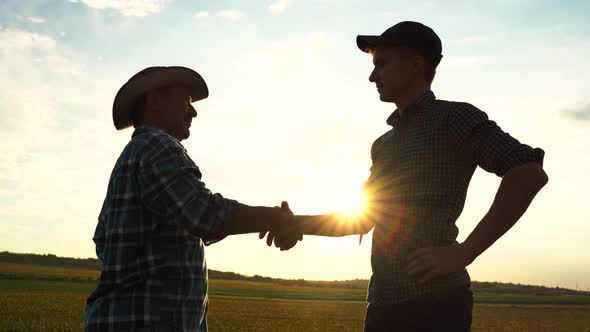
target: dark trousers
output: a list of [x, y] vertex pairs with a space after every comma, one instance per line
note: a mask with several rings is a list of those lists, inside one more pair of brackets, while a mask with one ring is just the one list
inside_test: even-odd
[[379, 305], [368, 304], [365, 322], [365, 332], [428, 332], [432, 331], [443, 332], [466, 332], [470, 331], [472, 320], [473, 294], [468, 287], [447, 292], [443, 295], [426, 297], [397, 304]]

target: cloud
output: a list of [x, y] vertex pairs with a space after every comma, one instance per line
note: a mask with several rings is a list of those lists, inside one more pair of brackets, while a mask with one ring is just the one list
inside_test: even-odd
[[[10, 234], [14, 236], [15, 233], [29, 233], [33, 231], [34, 231], [33, 227], [11, 223], [4, 222], [0, 222], [0, 234], [4, 233], [5, 234]], [[1, 214], [5, 214], [1, 212], [0, 212]]]
[[193, 15], [193, 17], [199, 19], [203, 18], [207, 18], [209, 16], [209, 12], [207, 11], [198, 11], [200, 12], [195, 12]]
[[[0, 50], [0, 56], [5, 68], [1, 69], [0, 72], [6, 77], [23, 78], [19, 74], [23, 68], [32, 67], [36, 67], [39, 72], [43, 71], [48, 68], [52, 71], [64, 74], [76, 74], [80, 72], [80, 65], [72, 62], [67, 52], [61, 52], [56, 49], [56, 40], [47, 35], [37, 34], [21, 30], [2, 30], [0, 33], [0, 41], [3, 46]], [[6, 66], [6, 64], [12, 64], [12, 66]], [[29, 62], [33, 59], [34, 63]]]
[[562, 113], [567, 117], [574, 120], [582, 122], [583, 121], [590, 121], [590, 103], [587, 104], [580, 107], [567, 110], [563, 111]]
[[81, 2], [92, 8], [99, 9], [113, 9], [119, 11], [124, 16], [144, 16], [160, 12], [162, 9], [170, 0], [83, 0], [75, 1], [69, 0], [69, 2]]
[[26, 19], [33, 23], [44, 23], [47, 21], [43, 18], [39, 17], [26, 17]]
[[224, 18], [230, 20], [234, 21], [240, 19], [241, 15], [241, 12], [237, 10], [233, 9], [228, 9], [230, 10], [222, 10], [217, 12], [216, 15], [216, 16]]
[[[107, 119], [98, 121], [94, 114], [107, 114], [112, 100], [112, 79], [91, 70], [80, 63], [80, 58], [75, 52], [60, 46], [52, 36], [11, 29], [0, 31], [0, 60], [0, 102], [3, 106], [0, 110], [0, 131], [3, 135], [4, 144], [0, 144], [0, 183], [10, 183], [12, 187], [0, 189], [0, 219], [9, 216], [49, 222], [53, 220], [65, 224], [79, 220], [92, 220], [97, 209], [104, 184], [94, 180], [94, 175], [89, 178], [88, 174], [98, 174], [101, 179], [108, 178], [108, 170], [112, 165], [107, 165], [112, 158], [110, 151], [117, 138], [112, 132]], [[92, 197], [91, 202], [79, 198], [87, 195]], [[17, 211], [27, 211], [31, 216], [23, 215]]]
[[21, 30], [1, 30], [0, 35], [0, 42], [3, 46], [0, 50], [0, 58], [2, 62], [0, 69], [0, 102], [4, 107], [0, 108], [0, 129], [6, 137], [7, 141], [19, 142], [18, 146], [3, 144], [0, 148], [0, 177], [8, 175], [3, 165], [9, 168], [18, 167], [16, 163], [18, 155], [30, 146], [40, 147], [46, 144], [36, 134], [42, 135], [47, 129], [58, 125], [54, 118], [59, 112], [58, 101], [64, 98], [70, 98], [72, 91], [64, 94], [63, 82], [70, 82], [75, 80], [79, 75], [83, 67], [76, 59], [75, 55], [66, 50], [59, 49], [55, 39], [49, 36]]
[[277, 14], [283, 13], [286, 9], [291, 7], [293, 5], [294, 1], [295, 0], [277, 0], [269, 6], [269, 9], [272, 13]]
[[[285, 100], [290, 99], [288, 95], [293, 91], [301, 91], [301, 87], [309, 87], [319, 83], [315, 74], [322, 67], [322, 63], [326, 63], [327, 52], [332, 50], [335, 44], [333, 37], [321, 32], [314, 32], [301, 37], [273, 42], [264, 47], [239, 54], [236, 59], [232, 71], [239, 77], [250, 78], [246, 80], [238, 80], [231, 83], [237, 86], [232, 91], [242, 91], [237, 98], [241, 99], [240, 103], [244, 103], [252, 107], [253, 112], [274, 109], [278, 107], [289, 108], [293, 107], [300, 108], [299, 113], [304, 108], [301, 104], [295, 107], [298, 103], [292, 100], [287, 105], [283, 105]], [[265, 98], [260, 99], [260, 91], [264, 91]], [[317, 87], [317, 92], [325, 93], [324, 89]], [[300, 102], [306, 102], [305, 98]], [[265, 68], [261, 72], [260, 68]]]
[[[231, 160], [239, 160], [250, 171], [251, 178], [263, 177], [267, 180], [254, 195], [247, 191], [248, 186], [233, 182], [229, 187], [236, 193], [243, 193], [249, 200], [273, 202], [276, 196], [296, 198], [301, 206], [314, 199], [302, 197], [299, 193], [320, 188], [330, 188], [330, 184], [338, 181], [340, 175], [332, 170], [334, 161], [347, 165], [346, 170], [363, 170], [350, 175], [346, 182], [360, 186], [366, 177], [368, 157], [367, 152], [375, 136], [368, 126], [358, 126], [359, 121], [383, 123], [383, 115], [378, 112], [357, 112], [367, 108], [367, 100], [373, 100], [377, 105], [374, 89], [366, 79], [368, 73], [348, 67], [337, 47], [337, 38], [322, 32], [315, 32], [290, 38], [281, 38], [236, 54], [223, 70], [228, 76], [240, 78], [227, 80], [217, 94], [206, 103], [210, 114], [225, 114], [199, 129], [198, 137], [220, 136], [219, 127], [240, 137], [240, 143], [243, 148], [232, 154]], [[215, 172], [207, 172], [208, 181], [215, 184], [226, 183], [227, 179]], [[273, 151], [273, 158], [265, 160], [265, 167], [256, 167], [264, 156], [259, 151]], [[219, 160], [219, 154], [214, 150], [201, 149], [199, 153]], [[220, 146], [231, 145], [231, 139], [224, 137], [217, 141]], [[254, 130], [243, 128], [254, 128], [261, 123], [269, 124]], [[305, 205], [306, 212], [314, 211], [310, 205]], [[221, 189], [226, 195], [232, 192]], [[364, 91], [371, 93], [368, 98]]]
[[[235, 21], [241, 18], [242, 14], [239, 10], [233, 9], [229, 9], [227, 10], [222, 10], [215, 12], [215, 16], [225, 19], [233, 21]], [[193, 18], [202, 20], [206, 19], [210, 16], [210, 12], [206, 11], [198, 11], [193, 14]]]
[[[218, 98], [216, 107], [231, 109], [236, 104], [246, 111], [233, 116], [244, 117], [243, 121], [250, 121], [254, 118], [265, 119], [270, 122], [285, 123], [290, 125], [265, 129], [264, 135], [283, 137], [291, 135], [298, 144], [288, 145], [302, 154], [311, 145], [306, 145], [318, 137], [311, 135], [302, 136], [296, 132], [305, 128], [313, 130], [333, 121], [336, 110], [350, 107], [349, 99], [337, 96], [346, 95], [354, 95], [342, 91], [355, 84], [349, 84], [346, 75], [337, 70], [334, 58], [336, 40], [329, 35], [319, 32], [314, 32], [298, 38], [288, 39], [270, 43], [262, 47], [237, 55], [233, 63], [229, 65], [232, 75], [243, 79], [228, 82], [226, 88], [227, 94]], [[255, 134], [248, 138], [245, 145], [256, 146], [262, 144], [269, 148], [274, 143]], [[346, 88], [326, 86], [328, 77], [343, 84]], [[324, 154], [311, 159], [319, 160], [328, 155]], [[321, 142], [328, 142], [332, 138], [321, 138]], [[285, 160], [298, 158], [285, 156]], [[278, 112], [271, 112], [267, 110], [281, 110]], [[244, 159], [250, 158], [245, 154]], [[312, 124], [309, 119], [314, 119]], [[240, 91], [235, 93], [228, 91]]]

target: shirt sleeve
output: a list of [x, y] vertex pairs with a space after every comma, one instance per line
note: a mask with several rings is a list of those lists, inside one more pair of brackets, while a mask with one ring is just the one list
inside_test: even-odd
[[159, 139], [156, 143], [150, 144], [151, 148], [147, 159], [142, 159], [140, 166], [139, 183], [142, 201], [145, 207], [153, 213], [175, 223], [193, 235], [202, 239], [207, 245], [218, 241], [227, 236], [233, 216], [237, 210], [239, 204], [235, 201], [227, 199], [219, 194], [213, 194], [200, 179], [201, 174], [197, 166], [188, 156], [182, 146], [171, 139]]
[[539, 148], [532, 148], [531, 146], [521, 143], [510, 135], [502, 130], [494, 121], [489, 120], [486, 114], [472, 105], [461, 103], [451, 113], [449, 117], [449, 132], [451, 143], [455, 144], [470, 154], [470, 157], [482, 168], [488, 172], [494, 173], [501, 177], [510, 169], [530, 162], [535, 162], [543, 165], [544, 151]]
[[385, 214], [389, 211], [393, 194], [391, 176], [391, 170], [386, 163], [377, 161], [376, 158], [383, 146], [384, 138], [392, 132], [389, 131], [374, 142], [371, 148], [371, 158], [372, 164], [370, 168], [370, 173], [362, 188], [367, 198], [366, 209], [372, 218], [373, 218], [378, 222], [384, 220], [389, 220]]
[[[93, 238], [93, 242], [95, 242], [96, 248], [96, 254], [99, 260], [103, 261], [103, 256], [105, 245], [105, 229], [104, 225], [105, 221], [105, 215], [107, 212], [107, 199], [105, 199], [102, 206], [101, 210], [99, 214], [97, 226], [96, 226]], [[107, 196], [108, 198], [108, 193]]]

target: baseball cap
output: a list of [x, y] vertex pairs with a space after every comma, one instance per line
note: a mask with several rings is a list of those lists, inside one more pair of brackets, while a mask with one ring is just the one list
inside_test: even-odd
[[408, 21], [404, 21], [394, 25], [386, 30], [380, 35], [358, 35], [356, 39], [357, 46], [363, 51], [367, 52], [374, 47], [382, 45], [399, 46], [406, 46], [416, 51], [425, 58], [425, 60], [435, 67], [439, 64], [442, 58], [442, 44], [440, 39], [436, 33], [429, 27], [419, 22]]

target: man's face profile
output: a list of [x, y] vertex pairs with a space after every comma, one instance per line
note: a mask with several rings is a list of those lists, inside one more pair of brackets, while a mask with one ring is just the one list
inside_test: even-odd
[[187, 88], [180, 86], [173, 86], [157, 92], [155, 99], [151, 99], [155, 102], [154, 114], [160, 127], [172, 136], [180, 141], [186, 139], [190, 136], [190, 127], [192, 122], [192, 118], [198, 115], [191, 103], [192, 100]]
[[372, 51], [374, 68], [368, 80], [375, 83], [380, 96], [380, 100], [386, 102], [395, 102], [408, 88], [415, 75], [413, 58], [404, 56], [400, 47], [394, 46], [377, 46]]

